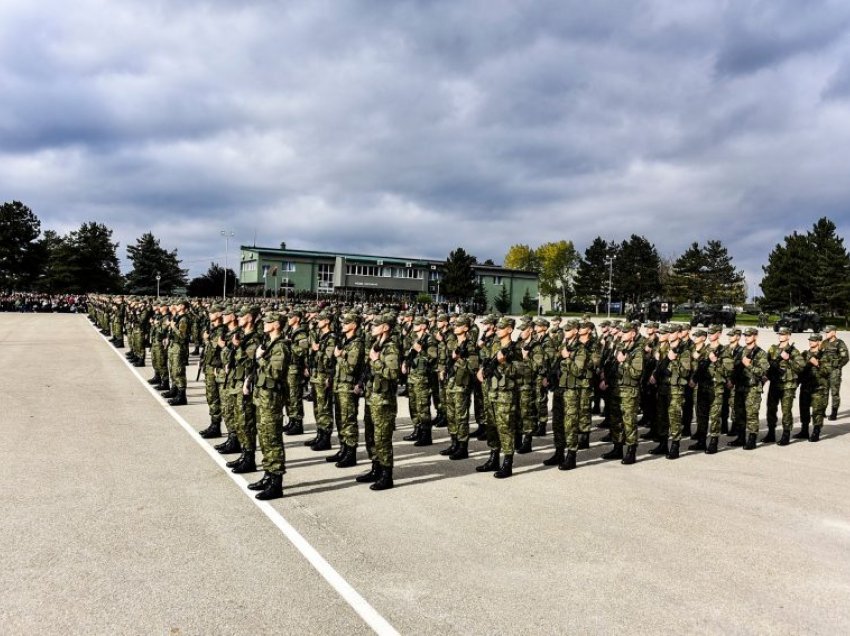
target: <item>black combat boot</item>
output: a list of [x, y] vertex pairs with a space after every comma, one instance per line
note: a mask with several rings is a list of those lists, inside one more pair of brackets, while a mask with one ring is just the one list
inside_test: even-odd
[[809, 441], [812, 442], [818, 442], [820, 438], [821, 426], [814, 426], [812, 430], [811, 436], [809, 437]]
[[501, 479], [506, 478], [512, 476], [513, 454], [505, 454], [502, 465], [494, 474], [494, 478]]
[[319, 430], [317, 427], [315, 437], [310, 440], [304, 442], [303, 445], [308, 447], [312, 447], [316, 442], [318, 442], [322, 434], [320, 428]]
[[829, 416], [828, 415], [828, 420], [831, 421], [836, 421], [838, 416], [838, 409], [835, 407], [833, 407]]
[[178, 390], [176, 386], [172, 385], [168, 389], [167, 391], [161, 391], [161, 396], [165, 399], [171, 399], [176, 397]]
[[155, 374], [152, 378], [147, 381], [149, 385], [157, 385], [161, 384], [162, 380], [158, 373], [155, 373]]
[[526, 454], [532, 452], [532, 444], [533, 432], [524, 434], [520, 445], [517, 447], [516, 452], [518, 454]]
[[200, 350], [198, 345], [197, 344], [191, 353], [191, 355], [198, 355], [200, 354]]
[[554, 454], [549, 458], [543, 461], [543, 465], [548, 466], [557, 466], [563, 463], [565, 450], [563, 447], [555, 447]]
[[215, 450], [222, 454], [241, 453], [241, 447], [236, 433], [231, 431], [228, 435], [227, 439], [222, 443], [214, 446]]
[[790, 430], [783, 430], [782, 436], [777, 444], [779, 446], [786, 446], [790, 444]]
[[744, 446], [744, 450], [753, 450], [756, 448], [757, 440], [757, 433], [749, 433], [747, 436], [746, 442]]
[[796, 434], [792, 436], [795, 439], [809, 439], [809, 423], [801, 423], [801, 430]]
[[623, 444], [614, 442], [612, 449], [608, 452], [603, 454], [601, 457], [607, 460], [622, 459], [624, 458], [623, 449]]
[[255, 498], [259, 500], [270, 500], [280, 498], [283, 496], [282, 487], [283, 474], [270, 474], [263, 490], [257, 494]]
[[325, 457], [325, 461], [329, 463], [335, 463], [341, 460], [346, 448], [345, 444], [341, 443], [340, 444], [338, 451], [333, 455]]
[[339, 460], [334, 466], [338, 468], [344, 468], [351, 467], [356, 465], [356, 459], [357, 447], [345, 445], [343, 443], [343, 453]]
[[573, 450], [567, 450], [564, 460], [558, 467], [559, 470], [572, 470], [576, 468], [576, 459], [577, 453]]
[[207, 439], [212, 439], [221, 437], [221, 426], [220, 422], [211, 422], [207, 428], [200, 431], [199, 434], [202, 438]]
[[381, 472], [377, 480], [370, 486], [370, 490], [377, 491], [385, 490], [393, 488], [393, 478], [392, 480], [393, 471], [393, 467], [380, 467]]
[[291, 428], [293, 424], [293, 420], [292, 419], [288, 419], [286, 423], [281, 429], [282, 433], [286, 434]]
[[534, 429], [533, 435], [539, 437], [546, 436], [547, 432], [547, 422], [540, 422], [535, 430]]
[[411, 433], [401, 438], [405, 441], [413, 441], [417, 440], [419, 436], [420, 427], [417, 423], [414, 427]]
[[241, 450], [238, 458], [226, 462], [226, 467], [232, 468], [240, 464], [244, 459], [247, 451]]
[[726, 435], [730, 434], [729, 433], [729, 427], [728, 420], [723, 419], [721, 423], [721, 434]]
[[746, 430], [742, 427], [740, 427], [735, 439], [731, 441], [727, 442], [727, 446], [736, 447], [743, 447], [746, 443], [745, 438], [746, 434]]
[[453, 454], [457, 449], [458, 442], [456, 435], [451, 435], [451, 443], [449, 447], [440, 451], [439, 454], [443, 456], [449, 456]]
[[706, 438], [704, 434], [700, 434], [697, 438], [695, 443], [688, 446], [688, 451], [701, 451], [699, 450], [706, 451]]
[[438, 413], [437, 417], [433, 421], [432, 425], [436, 428], [443, 428], [447, 426], [447, 419], [445, 415]]
[[625, 465], [630, 465], [636, 463], [636, 456], [637, 444], [627, 446], [625, 455], [622, 460], [621, 463]]
[[290, 425], [289, 430], [286, 431], [286, 435], [291, 436], [304, 434], [303, 421], [299, 419], [296, 420], [290, 420]]
[[264, 472], [263, 477], [259, 480], [255, 482], [248, 484], [247, 489], [254, 491], [260, 491], [265, 489], [267, 481], [271, 475], [269, 472]]
[[680, 449], [680, 441], [671, 441], [668, 453], [666, 454], [666, 458], [671, 460], [678, 459], [680, 455], [679, 453]]
[[171, 399], [167, 401], [170, 406], [181, 406], [187, 404], [186, 393], [185, 388], [177, 389], [176, 395]]
[[775, 443], [776, 441], [775, 430], [775, 426], [769, 426], [768, 431], [764, 438], [761, 441], [762, 444], [769, 443]]
[[239, 474], [254, 472], [256, 471], [255, 456], [255, 450], [249, 450], [244, 453], [242, 457], [242, 461], [235, 465], [231, 470], [232, 473]]
[[359, 483], [372, 483], [376, 482], [380, 475], [381, 471], [381, 467], [377, 460], [373, 458], [371, 470], [356, 477], [355, 481]]
[[498, 470], [499, 466], [500, 449], [491, 449], [488, 460], [483, 464], [475, 468], [476, 472], [492, 472]]
[[668, 439], [666, 438], [661, 440], [657, 446], [649, 451], [649, 454], [656, 455], [666, 455], [669, 451], [668, 443]]
[[714, 454], [718, 452], [718, 437], [711, 437], [708, 442], [708, 446], [705, 450], [705, 454]]
[[523, 435], [522, 430], [518, 428], [518, 429], [515, 430], [514, 435], [514, 448], [520, 447], [522, 443]]
[[329, 450], [332, 448], [331, 441], [331, 430], [321, 430], [317, 440], [310, 448], [314, 451], [320, 451]]
[[132, 363], [134, 367], [139, 368], [145, 367], [145, 362], [143, 358], [140, 358], [136, 357]]
[[604, 435], [599, 441], [603, 443], [611, 443], [613, 442], [613, 438], [610, 432]]
[[413, 445], [419, 447], [429, 446], [433, 444], [431, 424], [427, 424], [420, 427], [419, 436]]
[[450, 460], [461, 460], [469, 458], [468, 451], [468, 441], [458, 441], [456, 449], [449, 457]]
[[170, 387], [169, 382], [167, 378], [162, 378], [160, 384], [155, 386], [154, 385], [154, 389], [161, 392], [164, 391], [168, 390]]
[[585, 450], [590, 448], [589, 440], [591, 435], [588, 433], [579, 433], [579, 439], [578, 450]]
[[482, 423], [477, 423], [477, 427], [474, 431], [470, 433], [470, 437], [480, 441], [486, 439], [486, 426]]

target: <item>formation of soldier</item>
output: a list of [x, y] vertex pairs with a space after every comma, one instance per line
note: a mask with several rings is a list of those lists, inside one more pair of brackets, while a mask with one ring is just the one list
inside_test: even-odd
[[[806, 350], [797, 350], [787, 329], [779, 329], [778, 342], [765, 350], [758, 345], [758, 329], [729, 329], [724, 336], [720, 326], [691, 330], [690, 325], [604, 321], [597, 327], [590, 319], [484, 317], [462, 314], [400, 312], [382, 307], [239, 305], [172, 299], [93, 297], [89, 304], [90, 319], [121, 348], [129, 341], [128, 361], [145, 367], [148, 344], [154, 374], [150, 381], [174, 407], [186, 404], [186, 372], [192, 343], [200, 358], [198, 374], [203, 376], [211, 424], [199, 433], [209, 439], [227, 436], [216, 448], [220, 453], [239, 455], [227, 464], [235, 473], [255, 473], [257, 443], [263, 456], [263, 477], [249, 486], [261, 500], [282, 497], [282, 477], [286, 470], [284, 436], [304, 435], [304, 400], [312, 400], [316, 431], [304, 444], [317, 452], [332, 450], [335, 429], [338, 451], [325, 459], [341, 469], [357, 465], [360, 400], [364, 400], [363, 441], [372, 468], [355, 479], [377, 491], [393, 488], [393, 439], [400, 395], [406, 395], [413, 432], [403, 438], [417, 446], [431, 446], [435, 427], [447, 427], [451, 443], [439, 453], [453, 461], [468, 460], [470, 439], [485, 440], [490, 454], [475, 470], [503, 479], [512, 476], [514, 456], [531, 453], [534, 438], [546, 435], [551, 421], [555, 452], [542, 463], [567, 471], [576, 468], [578, 451], [589, 449], [593, 414], [601, 414], [611, 448], [602, 458], [635, 464], [641, 423], [649, 428], [641, 437], [658, 443], [649, 453], [677, 460], [683, 438], [691, 438], [688, 450], [716, 454], [721, 434], [733, 436], [728, 446], [756, 449], [763, 390], [767, 386], [767, 432], [761, 443], [774, 443], [781, 415], [780, 447], [790, 444], [794, 425], [793, 406], [799, 389], [799, 438], [818, 442], [831, 396], [831, 421], [838, 415], [841, 371], [850, 358], [833, 325], [810, 335]], [[472, 416], [478, 429], [469, 431]]]

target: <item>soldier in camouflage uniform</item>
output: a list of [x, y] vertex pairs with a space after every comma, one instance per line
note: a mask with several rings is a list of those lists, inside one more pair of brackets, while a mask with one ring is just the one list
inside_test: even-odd
[[358, 334], [357, 314], [347, 313], [342, 316], [342, 325], [341, 340], [334, 349], [335, 363], [334, 392], [335, 400], [339, 410], [338, 435], [340, 442], [340, 451], [334, 455], [329, 457], [325, 461], [334, 462], [337, 468], [356, 466], [356, 454], [359, 441], [358, 416], [358, 397], [355, 393], [355, 387], [361, 375], [364, 362], [364, 350], [362, 338]]
[[707, 439], [711, 405], [713, 398], [713, 386], [708, 375], [708, 367], [710, 362], [708, 358], [709, 350], [706, 340], [708, 333], [705, 329], [695, 329], [692, 334], [692, 345], [690, 351], [692, 363], [692, 376], [688, 385], [695, 394], [696, 418], [697, 426], [693, 437], [697, 441], [693, 444], [689, 445], [688, 450], [703, 451], [707, 449]]
[[560, 385], [564, 390], [564, 427], [567, 452], [559, 467], [560, 470], [571, 470], [576, 468], [577, 451], [580, 447], [580, 429], [586, 413], [589, 417], [593, 391], [592, 384], [599, 361], [596, 346], [592, 338], [593, 322], [583, 320], [579, 325], [577, 338], [565, 345], [560, 352]]
[[117, 348], [124, 348], [124, 324], [126, 309], [124, 302], [123, 296], [120, 296], [112, 302], [112, 317], [111, 321], [112, 339], [112, 344]]
[[542, 317], [537, 317], [533, 320], [534, 330], [534, 343], [532, 361], [536, 375], [535, 399], [536, 403], [537, 425], [534, 436], [545, 436], [547, 431], [547, 425], [549, 417], [549, 393], [551, 389], [549, 384], [550, 366], [555, 357], [555, 350], [556, 346], [552, 337], [549, 333], [550, 322]]
[[[692, 426], [694, 415], [696, 383], [691, 380], [683, 387], [682, 420], [682, 437], [691, 437], [692, 433]], [[684, 323], [679, 326], [679, 337], [685, 353], [691, 357], [696, 343], [691, 339], [691, 325], [688, 323]], [[692, 358], [692, 372], [696, 372], [696, 361]]]
[[[809, 348], [804, 357], [806, 361], [801, 377], [801, 387], [800, 400], [801, 420], [805, 421], [805, 427], [811, 421], [813, 425], [813, 429], [809, 438], [809, 442], [817, 442], [820, 438], [820, 434], [824, 421], [829, 397], [830, 377], [834, 369], [829, 353], [823, 346], [823, 336], [819, 333], [813, 333], [809, 338]], [[804, 411], [806, 416], [804, 420]]]
[[233, 371], [228, 378], [226, 389], [233, 397], [233, 421], [239, 441], [242, 453], [239, 458], [227, 463], [234, 473], [247, 473], [256, 471], [255, 456], [257, 431], [256, 426], [256, 410], [252, 398], [255, 369], [256, 352], [261, 343], [262, 336], [256, 329], [260, 311], [258, 306], [243, 306], [237, 315], [239, 328], [232, 337], [233, 353], [232, 361]]
[[[621, 329], [619, 346], [615, 351], [613, 368], [615, 375], [611, 376], [612, 385], [610, 389], [611, 402], [610, 409], [611, 434], [614, 446], [610, 452], [603, 455], [603, 459], [621, 459], [623, 464], [629, 465], [635, 463], [638, 442], [637, 429], [637, 416], [640, 400], [640, 385], [643, 374], [644, 355], [637, 338], [639, 331], [639, 323], [626, 323]], [[626, 451], [624, 456], [623, 449], [626, 445]]]
[[832, 364], [832, 369], [829, 381], [829, 391], [831, 398], [831, 411], [828, 418], [831, 422], [837, 420], [838, 412], [840, 405], [840, 391], [842, 372], [843, 367], [847, 365], [850, 360], [850, 356], [847, 345], [841, 340], [837, 338], [837, 328], [833, 325], [827, 325], [824, 329], [824, 333], [823, 348], [828, 351]]
[[561, 373], [562, 365], [562, 353], [564, 349], [574, 349], [578, 334], [579, 321], [571, 319], [566, 322], [564, 330], [558, 330], [553, 337], [550, 330], [554, 352], [549, 361], [550, 375], [548, 384], [552, 387], [553, 396], [552, 409], [552, 428], [555, 448], [552, 456], [543, 461], [544, 466], [559, 466], [564, 463], [566, 447], [566, 427], [564, 406], [567, 383], [567, 377]]
[[437, 361], [434, 376], [436, 389], [438, 396], [436, 400], [437, 415], [433, 423], [433, 427], [444, 427], [448, 425], [447, 412], [446, 380], [445, 375], [447, 364], [448, 352], [454, 348], [450, 343], [454, 338], [449, 326], [449, 317], [445, 314], [439, 314], [436, 319], [435, 327], [432, 334], [437, 346]]
[[684, 344], [680, 339], [680, 331], [677, 326], [672, 326], [666, 346], [659, 349], [654, 378], [659, 388], [658, 401], [660, 424], [660, 434], [664, 437], [658, 446], [650, 451], [651, 454], [664, 454], [669, 459], [679, 458], [679, 450], [682, 433], [682, 406], [684, 399], [684, 388], [690, 380], [692, 365], [692, 360]]
[[739, 328], [732, 328], [727, 333], [728, 340], [727, 346], [732, 356], [734, 364], [733, 372], [729, 378], [724, 393], [722, 409], [721, 413], [722, 423], [721, 430], [725, 434], [737, 436], [740, 428], [745, 425], [737, 421], [737, 412], [735, 406], [736, 391], [735, 387], [739, 375], [740, 361], [743, 352], [743, 348], [740, 344], [742, 332]]
[[[602, 349], [599, 337], [595, 335], [595, 325], [589, 318], [583, 321], [588, 326], [587, 341], [585, 346], [589, 352], [589, 360], [590, 366], [588, 387], [582, 387], [579, 398], [578, 420], [578, 450], [590, 449], [590, 436], [592, 424], [592, 409], [594, 397], [599, 390], [599, 382], [602, 360]], [[581, 328], [578, 336], [581, 340]]]
[[734, 369], [734, 353], [731, 348], [723, 345], [719, 340], [723, 329], [718, 325], [713, 325], [708, 328], [708, 343], [706, 347], [707, 365], [703, 362], [704, 371], [700, 386], [711, 389], [711, 397], [709, 409], [706, 454], [715, 454], [718, 450], [718, 439], [722, 431], [722, 411], [724, 396], [727, 391], [727, 383], [731, 377]]
[[498, 348], [488, 366], [479, 370], [478, 375], [482, 383], [487, 383], [495, 418], [499, 446], [496, 450], [496, 463], [498, 463], [499, 447], [504, 454], [502, 465], [495, 470], [494, 477], [501, 479], [512, 475], [516, 421], [517, 386], [516, 382], [517, 366], [522, 358], [511, 338], [515, 322], [512, 318], [502, 317], [496, 325], [495, 338]]
[[532, 452], [532, 438], [539, 425], [537, 414], [538, 400], [538, 369], [536, 365], [543, 357], [541, 344], [535, 336], [533, 321], [529, 318], [525, 318], [518, 327], [520, 333], [517, 343], [522, 359], [516, 363], [517, 404], [516, 408], [518, 423], [518, 432], [522, 435], [520, 444], [515, 449], [516, 454], [524, 454]]
[[735, 394], [736, 421], [745, 422], [745, 426], [739, 425], [738, 437], [727, 444], [730, 446], [740, 446], [747, 450], [755, 449], [759, 427], [759, 411], [761, 403], [763, 386], [769, 366], [766, 352], [757, 345], [758, 329], [751, 327], [744, 331], [745, 344], [741, 354], [736, 381]]
[[187, 314], [190, 301], [184, 299], [171, 307], [175, 314], [170, 322], [167, 334], [168, 344], [167, 350], [169, 374], [171, 381], [171, 392], [165, 396], [170, 398], [168, 402], [170, 406], [186, 405], [186, 387], [187, 383], [186, 374], [186, 369], [189, 359], [189, 350], [190, 326]]
[[220, 358], [220, 364], [215, 373], [215, 377], [221, 402], [222, 418], [228, 429], [228, 436], [224, 443], [216, 445], [215, 449], [222, 454], [241, 453], [242, 450], [237, 432], [236, 411], [240, 398], [229, 390], [235, 370], [234, 361], [237, 339], [240, 332], [235, 309], [229, 305], [222, 309], [222, 319], [224, 327], [224, 334], [216, 344]]
[[403, 373], [407, 376], [409, 405], [411, 419], [414, 425], [414, 435], [403, 438], [408, 441], [415, 441], [414, 446], [427, 446], [432, 444], [431, 414], [430, 410], [431, 398], [431, 378], [433, 370], [436, 366], [438, 354], [437, 344], [427, 330], [427, 320], [421, 316], [414, 319], [412, 325], [411, 338], [402, 366]]
[[769, 367], [767, 375], [769, 380], [767, 400], [767, 418], [768, 432], [761, 442], [766, 443], [776, 442], [775, 431], [778, 420], [777, 413], [780, 403], [782, 411], [782, 435], [779, 442], [780, 447], [790, 444], [790, 437], [793, 426], [793, 405], [799, 382], [799, 376], [805, 365], [805, 361], [802, 355], [790, 341], [790, 329], [783, 327], [778, 330], [779, 343], [771, 346], [767, 353]]
[[287, 384], [286, 409], [288, 421], [283, 430], [287, 435], [298, 435], [303, 434], [304, 407], [303, 402], [304, 384], [307, 373], [307, 362], [310, 347], [308, 330], [303, 324], [303, 311], [296, 309], [289, 314], [287, 321], [288, 331], [286, 338], [290, 351], [291, 357], [287, 372]]
[[318, 314], [316, 324], [317, 330], [311, 339], [310, 352], [310, 382], [313, 388], [314, 396], [314, 413], [317, 429], [315, 438], [304, 443], [315, 451], [329, 450], [331, 446], [331, 435], [334, 425], [333, 396], [333, 380], [335, 359], [334, 352], [336, 345], [336, 336], [331, 327], [331, 317], [328, 312], [324, 311]]
[[[473, 400], [476, 411], [475, 418], [479, 425], [477, 430], [470, 435], [480, 440], [489, 440], [493, 442], [498, 436], [495, 426], [495, 416], [489, 394], [487, 385], [481, 381], [476, 372], [473, 382]], [[471, 339], [474, 343], [479, 356], [479, 365], [483, 365], [484, 361], [498, 348], [495, 335], [495, 326], [498, 321], [497, 315], [491, 314], [483, 318], [481, 322], [481, 331], [476, 340], [470, 332]], [[475, 333], [478, 334], [477, 327]]]
[[395, 427], [396, 409], [396, 395], [400, 366], [400, 353], [397, 345], [389, 336], [393, 319], [385, 315], [375, 318], [371, 333], [375, 343], [368, 351], [369, 377], [370, 375], [368, 398], [372, 415], [374, 433], [370, 436], [367, 432], [367, 438], [374, 437], [374, 445], [369, 454], [373, 457], [372, 470], [355, 478], [359, 483], [371, 483], [370, 489], [378, 491], [393, 488], [393, 459], [392, 436]]
[[220, 385], [216, 378], [217, 372], [221, 366], [221, 350], [218, 343], [224, 337], [226, 330], [222, 318], [223, 307], [217, 304], [210, 307], [209, 313], [208, 328], [200, 336], [204, 344], [203, 356], [200, 363], [203, 370], [206, 399], [210, 418], [210, 423], [208, 427], [200, 432], [201, 437], [208, 439], [221, 437], [222, 407]]
[[259, 444], [263, 457], [264, 474], [261, 479], [248, 485], [248, 489], [258, 491], [256, 498], [260, 500], [268, 500], [282, 497], [282, 477], [285, 472], [285, 451], [282, 432], [283, 420], [283, 409], [286, 393], [285, 386], [289, 356], [287, 343], [281, 336], [282, 327], [280, 313], [270, 312], [263, 317], [263, 328], [266, 340], [255, 352], [256, 364], [256, 380], [253, 392], [253, 401], [256, 409]]
[[445, 369], [448, 427], [451, 439], [451, 445], [439, 453], [455, 460], [466, 459], [468, 455], [469, 427], [469, 411], [474, 378], [479, 366], [479, 355], [469, 334], [471, 323], [468, 317], [460, 316], [455, 321], [453, 347], [447, 351], [446, 370]]
[[168, 320], [168, 307], [166, 303], [154, 305], [154, 312], [151, 321], [150, 333], [151, 347], [151, 361], [155, 374], [149, 381], [158, 391], [166, 391], [170, 389], [166, 351], [164, 345], [166, 337], [166, 330], [165, 325]]

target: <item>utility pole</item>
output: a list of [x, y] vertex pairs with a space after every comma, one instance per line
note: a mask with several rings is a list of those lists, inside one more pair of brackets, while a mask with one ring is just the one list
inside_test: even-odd
[[229, 239], [235, 236], [233, 231], [220, 230], [220, 234], [225, 238], [225, 248], [224, 269], [224, 273], [223, 280], [224, 278], [223, 289], [223, 301], [226, 301], [227, 276], [228, 264]]

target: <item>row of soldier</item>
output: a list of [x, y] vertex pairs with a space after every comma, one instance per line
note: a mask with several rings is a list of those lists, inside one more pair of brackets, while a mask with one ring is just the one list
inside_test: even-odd
[[[603, 321], [599, 329], [588, 319], [559, 321], [484, 317], [480, 328], [472, 316], [394, 314], [293, 308], [205, 305], [184, 300], [154, 303], [147, 299], [116, 300], [95, 298], [92, 320], [102, 326], [107, 322], [97, 312], [126, 304], [121, 313], [129, 326], [132, 363], [144, 365], [145, 339], [150, 339], [155, 384], [175, 406], [184, 404], [190, 341], [203, 345], [201, 361], [211, 422], [201, 433], [206, 439], [221, 436], [224, 422], [228, 440], [216, 447], [222, 453], [240, 453], [229, 465], [238, 474], [256, 471], [255, 452], [258, 434], [265, 475], [252, 485], [263, 499], [281, 496], [285, 464], [282, 434], [296, 435], [304, 433], [304, 398], [312, 399], [316, 426], [315, 437], [304, 443], [316, 451], [329, 450], [335, 426], [340, 450], [327, 458], [341, 468], [356, 465], [359, 440], [358, 411], [360, 397], [364, 398], [364, 438], [372, 469], [356, 479], [380, 490], [393, 487], [392, 437], [397, 413], [397, 386], [406, 387], [413, 433], [403, 438], [421, 447], [432, 444], [432, 427], [448, 426], [451, 444], [440, 453], [455, 461], [468, 458], [470, 437], [488, 441], [489, 458], [475, 469], [502, 478], [512, 475], [514, 453], [530, 453], [534, 436], [545, 435], [550, 411], [556, 451], [543, 463], [566, 471], [575, 468], [578, 450], [589, 448], [592, 412], [602, 402], [612, 448], [603, 458], [636, 462], [638, 413], [650, 428], [644, 436], [659, 442], [650, 452], [676, 459], [683, 435], [695, 440], [689, 449], [717, 453], [720, 434], [733, 434], [732, 446], [755, 449], [763, 387], [769, 380], [766, 442], [773, 442], [781, 405], [783, 446], [790, 442], [793, 404], [799, 384], [801, 430], [795, 437], [818, 441], [831, 388], [835, 420], [841, 369], [847, 362], [847, 348], [830, 326], [826, 338], [812, 333], [807, 351], [796, 350], [786, 331], [779, 331], [779, 342], [766, 351], [757, 346], [758, 329], [730, 330], [724, 345], [720, 326], [690, 331], [690, 326], [647, 324], [643, 335], [638, 324]], [[473, 404], [479, 430], [469, 433], [469, 417]], [[125, 330], [112, 324], [113, 341]], [[696, 430], [690, 433], [695, 408]]]

